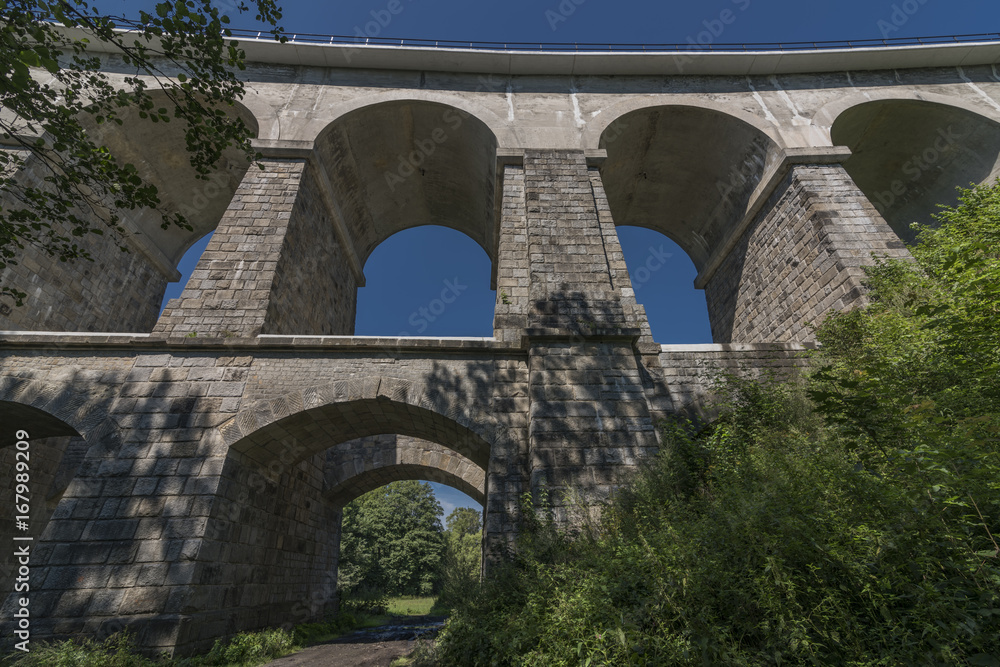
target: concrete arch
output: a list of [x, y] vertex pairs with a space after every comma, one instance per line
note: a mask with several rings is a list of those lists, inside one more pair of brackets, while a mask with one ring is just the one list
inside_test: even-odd
[[306, 126], [306, 131], [310, 137], [314, 136], [318, 139], [320, 134], [342, 118], [356, 111], [388, 102], [426, 102], [449, 106], [468, 114], [487, 126], [496, 138], [500, 148], [518, 148], [519, 144], [507, 121], [496, 115], [493, 111], [464, 94], [430, 90], [398, 90], [355, 97], [331, 106], [328, 113], [324, 118], [322, 127]]
[[637, 97], [629, 96], [623, 100], [604, 108], [598, 116], [588, 123], [582, 134], [583, 149], [595, 149], [602, 148], [608, 128], [614, 125], [619, 125], [624, 116], [634, 112], [661, 107], [686, 107], [715, 112], [726, 115], [755, 129], [768, 137], [778, 148], [784, 148], [786, 144], [780, 132], [780, 128], [758, 116], [734, 107], [705, 99], [694, 100], [688, 95], [663, 94]]
[[251, 408], [242, 411], [219, 427], [224, 442], [232, 449], [265, 466], [277, 461], [287, 467], [327, 449], [333, 444], [381, 434], [392, 433], [419, 438], [442, 444], [486, 470], [492, 446], [509, 441], [510, 435], [490, 414], [478, 408], [474, 397], [462, 397], [439, 388], [430, 380], [417, 381], [388, 377], [373, 377], [341, 381], [259, 402]]
[[766, 171], [780, 160], [783, 153], [780, 139], [756, 119], [750, 120], [713, 105], [644, 103], [606, 123], [598, 145], [607, 150], [608, 156], [600, 171], [615, 224], [649, 228], [667, 235], [681, 246], [700, 271], [745, 215], [753, 193]]
[[849, 147], [853, 153], [844, 163], [844, 168], [897, 234], [905, 240], [912, 240], [915, 231], [910, 228], [911, 223], [932, 224], [938, 204], [954, 204], [957, 200], [956, 187], [990, 181], [1000, 173], [1000, 119], [991, 118], [969, 104], [937, 96], [899, 94], [855, 103], [840, 109], [829, 128], [831, 142]]
[[362, 266], [379, 243], [398, 231], [429, 224], [451, 227], [471, 237], [495, 260], [494, 209], [497, 137], [489, 125], [461, 107], [430, 100], [392, 97], [383, 102], [366, 104], [340, 115], [319, 132], [314, 142], [317, 158], [329, 180], [330, 190]]
[[904, 100], [933, 103], [968, 111], [1000, 124], [1000, 108], [971, 103], [970, 98], [944, 95], [920, 90], [900, 88], [873, 88], [862, 92], [837, 97], [819, 108], [812, 116], [813, 122], [824, 131], [831, 145], [836, 145], [830, 137], [830, 130], [841, 114], [854, 107], [872, 102]]
[[[190, 163], [190, 155], [186, 147], [184, 123], [173, 117], [169, 123], [153, 123], [138, 118], [138, 109], [129, 107], [122, 113], [123, 125], [105, 123], [95, 127], [98, 138], [120, 161], [133, 164], [144, 179], [157, 186], [162, 210], [171, 213], [179, 212], [187, 218], [192, 230], [173, 227], [162, 229], [162, 214], [151, 210], [122, 211], [126, 227], [131, 228], [141, 240], [162, 256], [162, 261], [175, 268], [188, 248], [217, 226], [250, 164], [236, 147], [231, 147], [223, 152], [216, 170], [207, 181], [198, 178]], [[241, 119], [255, 136], [260, 128], [254, 113], [246, 106], [237, 102], [226, 112], [230, 117]], [[150, 91], [155, 104], [170, 110], [173, 106], [164, 91]]]
[[465, 457], [444, 446], [425, 440], [392, 434], [371, 437], [342, 443], [328, 450], [324, 474], [325, 494], [338, 509], [361, 495], [393, 481], [408, 480], [434, 481], [456, 488], [485, 506], [486, 498], [486, 481], [485, 470]]

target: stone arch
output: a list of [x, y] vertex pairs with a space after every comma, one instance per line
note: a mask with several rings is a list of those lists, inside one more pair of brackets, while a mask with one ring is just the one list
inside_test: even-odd
[[38, 437], [78, 436], [95, 443], [118, 432], [118, 426], [108, 417], [106, 405], [114, 390], [110, 387], [90, 384], [85, 388], [73, 385], [78, 379], [75, 370], [69, 369], [62, 372], [65, 382], [59, 382], [11, 376], [0, 376], [0, 419], [16, 428], [35, 429]]
[[404, 92], [394, 91], [354, 97], [330, 106], [329, 115], [325, 115], [321, 126], [307, 125], [302, 129], [303, 136], [319, 135], [343, 117], [359, 110], [389, 102], [424, 102], [449, 106], [473, 117], [484, 124], [495, 135], [499, 148], [518, 148], [520, 144], [511, 129], [508, 122], [496, 115], [493, 111], [466, 95], [432, 90], [408, 90]]
[[666, 94], [637, 97], [630, 96], [621, 101], [604, 108], [599, 115], [588, 123], [582, 134], [583, 149], [597, 149], [605, 147], [609, 127], [614, 135], [625, 129], [622, 122], [624, 117], [634, 112], [664, 107], [680, 107], [719, 113], [752, 127], [769, 138], [778, 148], [784, 148], [786, 143], [781, 135], [779, 128], [756, 115], [730, 105], [721, 104], [707, 99], [692, 101], [691, 96]]
[[363, 494], [394, 481], [407, 480], [418, 480], [438, 482], [458, 489], [484, 506], [486, 502], [486, 480], [485, 469], [447, 447], [425, 440], [392, 434], [364, 438], [339, 444], [328, 449], [324, 477], [326, 495], [338, 509]]
[[783, 154], [780, 138], [749, 114], [736, 114], [713, 105], [668, 104], [652, 105], [648, 102], [606, 121], [598, 145], [607, 150], [608, 156], [600, 171], [615, 224], [650, 228], [671, 237], [689, 255], [699, 271], [705, 267], [713, 252], [721, 246], [744, 217], [753, 193], [767, 170], [779, 162]]
[[[336, 606], [336, 582], [342, 505], [324, 485], [328, 450], [339, 443], [384, 434], [399, 434], [439, 443], [457, 463], [485, 470], [492, 445], [505, 443], [508, 435], [475, 401], [432, 372], [420, 380], [375, 376], [335, 382], [259, 401], [219, 426], [217, 433], [227, 447], [194, 578], [198, 584], [218, 585], [210, 600], [206, 597], [196, 613], [200, 625], [216, 624], [220, 631], [204, 633], [205, 638], [286, 622], [308, 622]], [[407, 466], [391, 465], [410, 475], [446, 471], [454, 483], [462, 476], [438, 465]], [[355, 491], [376, 481], [363, 473], [354, 476]]]
[[881, 95], [873, 99], [843, 101], [836, 107], [827, 106], [821, 112], [827, 114], [837, 113], [830, 127], [831, 142], [849, 147], [853, 153], [843, 164], [844, 168], [898, 236], [908, 241], [913, 238], [912, 221], [931, 225], [938, 204], [954, 204], [957, 200], [956, 187], [990, 181], [1000, 174], [1000, 116], [993, 118], [963, 101], [918, 93], [900, 92], [895, 95]]
[[836, 145], [830, 136], [830, 130], [840, 115], [851, 108], [872, 102], [895, 101], [914, 101], [938, 104], [980, 115], [992, 121], [1000, 123], [1000, 108], [985, 104], [974, 104], [966, 97], [951, 96], [920, 90], [900, 88], [873, 88], [860, 92], [836, 97], [817, 109], [812, 117], [813, 122], [825, 132], [832, 145]]
[[[237, 148], [231, 147], [223, 152], [216, 170], [207, 181], [198, 178], [191, 165], [184, 137], [185, 125], [176, 118], [167, 123], [151, 123], [138, 118], [138, 109], [128, 108], [121, 114], [124, 122], [122, 126], [106, 123], [97, 128], [99, 138], [120, 161], [132, 163], [143, 178], [157, 186], [162, 210], [170, 213], [181, 212], [194, 229], [186, 230], [174, 226], [162, 229], [162, 214], [149, 210], [124, 212], [125, 223], [156, 250], [171, 269], [175, 268], [187, 249], [199, 239], [214, 230], [230, 202], [239, 184], [251, 165]], [[226, 109], [227, 115], [242, 120], [255, 137], [259, 130], [257, 119], [248, 106], [235, 101], [232, 109]], [[169, 109], [173, 106], [163, 91], [150, 91], [155, 103]]]
[[420, 381], [378, 376], [335, 382], [329, 385], [311, 388], [260, 402], [242, 411], [219, 427], [224, 441], [231, 449], [265, 466], [273, 465], [275, 461], [287, 467], [325, 450], [333, 444], [370, 436], [390, 433], [430, 440], [444, 445], [485, 469], [488, 465], [492, 447], [511, 438], [506, 429], [487, 412], [478, 408], [476, 396], [460, 396], [426, 378]]
[[[51, 547], [55, 542], [51, 527], [58, 529], [55, 513], [65, 495], [73, 496], [86, 485], [72, 485], [90, 452], [101, 453], [115, 449], [121, 444], [121, 438], [116, 424], [97, 406], [72, 392], [51, 383], [38, 382], [11, 382], [9, 378], [1, 378], [0, 386], [0, 421], [9, 429], [0, 443], [0, 470], [5, 471], [0, 489], [11, 501], [0, 504], [0, 539], [12, 545], [14, 536], [33, 538], [33, 554]], [[29, 485], [29, 510], [26, 530], [18, 530], [14, 519], [21, 513], [16, 511], [14, 501], [17, 466], [22, 461], [28, 465]], [[0, 560], [0, 590], [4, 591], [0, 604], [10, 603], [17, 563], [9, 551]], [[22, 450], [14, 445], [21, 430], [27, 432], [28, 449]], [[72, 501], [60, 512], [59, 519], [67, 518], [74, 506]], [[45, 557], [32, 555], [32, 565], [45, 566]]]
[[321, 131], [314, 142], [317, 158], [329, 180], [330, 189], [359, 261], [363, 265], [374, 248], [391, 235], [402, 230], [428, 224], [442, 225], [463, 232], [479, 244], [495, 263], [494, 207], [497, 137], [489, 125], [461, 107], [434, 101], [393, 97], [388, 100], [357, 107], [338, 116]]

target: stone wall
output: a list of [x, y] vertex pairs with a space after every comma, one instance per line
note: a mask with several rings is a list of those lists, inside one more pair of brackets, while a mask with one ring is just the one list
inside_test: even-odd
[[864, 304], [863, 266], [872, 263], [872, 255], [909, 259], [909, 252], [840, 165], [798, 165], [791, 168], [705, 287], [714, 340], [721, 343], [804, 341], [812, 339], [809, 323], [818, 324], [829, 310], [846, 310]]
[[169, 302], [153, 332], [160, 335], [225, 337], [254, 336], [260, 333], [348, 334], [353, 332], [357, 286], [345, 263], [327, 213], [305, 160], [271, 159], [262, 161], [263, 169], [248, 170], [180, 298]]
[[[169, 277], [156, 267], [130, 237], [114, 239], [105, 225], [93, 215], [84, 213], [94, 227], [105, 230], [104, 235], [88, 234], [75, 238], [67, 225], [53, 223], [53, 233], [73, 239], [92, 259], [64, 262], [31, 244], [17, 251], [16, 263], [10, 263], [0, 273], [0, 284], [27, 294], [23, 304], [19, 307], [11, 297], [0, 298], [0, 330], [120, 332], [149, 332], [153, 327]], [[39, 179], [37, 163], [29, 158], [23, 180]], [[4, 200], [4, 209], [15, 204]]]

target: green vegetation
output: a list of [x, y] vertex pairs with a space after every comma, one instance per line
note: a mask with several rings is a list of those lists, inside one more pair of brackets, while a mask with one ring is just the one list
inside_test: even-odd
[[445, 547], [440, 574], [439, 596], [436, 605], [439, 610], [434, 613], [447, 613], [453, 605], [466, 598], [478, 586], [481, 569], [482, 538], [481, 513], [469, 508], [455, 508], [446, 519]]
[[434, 592], [444, 546], [443, 532], [438, 517], [442, 510], [428, 482], [402, 481], [392, 483], [361, 496], [346, 506], [343, 514], [338, 585], [344, 599], [371, 597], [382, 595], [429, 595]]
[[[244, 95], [245, 87], [237, 73], [245, 67], [245, 53], [231, 37], [229, 21], [212, 0], [176, 0], [156, 3], [151, 12], [139, 11], [140, 21], [126, 25], [83, 0], [29, 0], [0, 3], [0, 105], [8, 112], [0, 121], [0, 134], [20, 150], [0, 151], [0, 269], [18, 262], [19, 251], [30, 244], [63, 261], [93, 258], [77, 241], [86, 234], [122, 233], [120, 211], [161, 207], [157, 188], [143, 179], [134, 165], [120, 163], [95, 135], [95, 125], [123, 124], [123, 116], [140, 123], [177, 122], [183, 124], [190, 165], [200, 178], [207, 179], [228, 147], [235, 146], [251, 161], [258, 155], [249, 143], [253, 132], [243, 121], [225, 113]], [[277, 23], [282, 14], [273, 0], [251, 1], [263, 30], [284, 41]], [[102, 58], [89, 47], [100, 43], [135, 73], [115, 83], [102, 69]], [[182, 214], [161, 209], [164, 227], [193, 228]], [[27, 294], [0, 283], [0, 293], [21, 305]], [[31, 165], [38, 168], [37, 178], [20, 178], [18, 172]], [[250, 10], [241, 0], [232, 5], [240, 13]], [[56, 23], [78, 30], [75, 36], [56, 27]]]
[[433, 613], [437, 597], [426, 597], [402, 596], [404, 597], [390, 598], [388, 605], [388, 614], [395, 616], [420, 616]]
[[209, 653], [204, 655], [185, 659], [147, 658], [134, 652], [131, 637], [126, 634], [115, 634], [100, 643], [88, 639], [81, 642], [67, 641], [34, 644], [30, 653], [11, 658], [2, 664], [12, 667], [253, 667], [290, 653], [297, 648], [294, 633], [278, 629], [271, 629], [252, 633], [240, 633], [226, 642], [217, 641]]
[[116, 633], [102, 642], [90, 640], [33, 643], [30, 654], [12, 654], [0, 662], [1, 667], [254, 667], [299, 650], [309, 645], [329, 640], [360, 628], [375, 627], [389, 623], [389, 615], [373, 615], [361, 613], [342, 612], [335, 617], [322, 622], [299, 624], [290, 631], [275, 628], [254, 632], [239, 633], [227, 641], [216, 641], [212, 649], [203, 655], [180, 659], [142, 657], [134, 651], [134, 643], [128, 633]]
[[457, 605], [433, 653], [413, 664], [472, 665], [1000, 665], [1000, 549], [994, 536], [1000, 529], [1000, 184], [964, 191], [959, 207], [942, 212], [940, 228], [921, 230], [913, 253], [918, 265], [884, 260], [868, 270], [871, 305], [849, 313], [831, 315], [816, 332], [822, 346], [805, 377], [790, 381], [765, 375], [719, 376], [715, 419], [663, 423], [664, 447], [655, 462], [605, 510], [600, 523], [569, 535], [525, 501], [524, 526], [514, 558]]
[[442, 511], [428, 482], [403, 481], [391, 483], [356, 499], [345, 507], [342, 525], [340, 564], [338, 574], [338, 586], [343, 608], [370, 613], [394, 613], [389, 597], [426, 598], [440, 592], [436, 614], [447, 609], [453, 602], [464, 597], [478, 583], [482, 537], [480, 512], [467, 508], [456, 508], [446, 519], [447, 528], [443, 530], [438, 517]]

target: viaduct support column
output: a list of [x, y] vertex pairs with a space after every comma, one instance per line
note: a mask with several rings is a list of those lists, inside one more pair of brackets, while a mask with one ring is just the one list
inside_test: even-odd
[[303, 151], [304, 157], [267, 158], [247, 172], [181, 297], [168, 303], [153, 332], [169, 336], [251, 337], [261, 334], [352, 334], [354, 329], [357, 288], [364, 278], [349, 258], [352, 253], [337, 236], [329, 211], [327, 184], [308, 157], [312, 151]]
[[827, 312], [857, 307], [864, 303], [863, 266], [872, 264], [872, 255], [909, 259], [909, 252], [840, 164], [801, 163], [802, 157], [790, 155], [780, 171], [776, 172], [727, 243], [716, 251], [696, 280], [696, 287], [705, 288], [714, 341], [739, 343], [783, 341], [800, 342], [812, 338], [808, 323], [818, 324]]
[[528, 477], [535, 501], [544, 500], [561, 522], [579, 522], [578, 509], [588, 513], [624, 480], [641, 459], [655, 452], [656, 438], [646, 399], [636, 344], [644, 332], [645, 315], [636, 309], [609, 213], [596, 169], [589, 169], [584, 151], [525, 151], [522, 164], [507, 164], [504, 168], [504, 190], [502, 203], [496, 336], [509, 341], [519, 336], [529, 355]]

